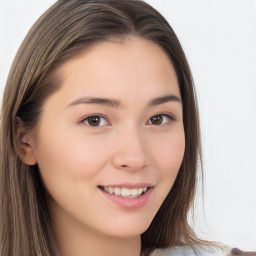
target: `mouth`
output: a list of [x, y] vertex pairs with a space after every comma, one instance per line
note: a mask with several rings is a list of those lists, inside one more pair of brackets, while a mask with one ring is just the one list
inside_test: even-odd
[[98, 188], [102, 195], [113, 203], [119, 206], [119, 207], [128, 209], [133, 210], [141, 208], [147, 204], [150, 199], [155, 186], [151, 184], [147, 183], [139, 183], [135, 184], [127, 183], [121, 183], [123, 184], [102, 185], [98, 186]]
[[124, 187], [120, 187], [104, 186], [98, 186], [101, 190], [109, 194], [111, 194], [115, 195], [119, 197], [128, 198], [136, 198], [141, 196], [145, 193], [150, 189], [150, 187], [146, 187], [132, 188], [132, 189]]

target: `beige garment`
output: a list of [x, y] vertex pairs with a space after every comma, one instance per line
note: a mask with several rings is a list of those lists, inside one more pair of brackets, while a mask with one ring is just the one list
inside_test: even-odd
[[170, 247], [165, 249], [161, 249], [155, 250], [151, 256], [256, 256], [256, 251], [254, 252], [250, 251], [243, 251], [237, 248], [230, 249], [232, 248], [228, 246], [223, 246], [223, 248], [221, 249], [213, 247], [191, 246], [177, 246], [175, 247]]
[[151, 256], [232, 256], [230, 255], [231, 251], [231, 248], [227, 246], [223, 246], [223, 249], [217, 248], [212, 246], [210, 247], [196, 246], [198, 245], [194, 246], [179, 246], [171, 247], [163, 249], [159, 249], [155, 250]]

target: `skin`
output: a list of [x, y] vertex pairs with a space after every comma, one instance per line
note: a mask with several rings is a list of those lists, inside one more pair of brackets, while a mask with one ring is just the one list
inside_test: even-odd
[[[28, 164], [38, 164], [41, 175], [48, 194], [48, 205], [53, 226], [53, 230], [62, 256], [110, 255], [139, 256], [141, 247], [140, 236], [149, 226], [158, 210], [171, 188], [175, 180], [183, 158], [185, 146], [184, 130], [182, 116], [182, 102], [173, 100], [149, 107], [148, 104], [151, 99], [171, 94], [180, 99], [180, 93], [177, 79], [173, 66], [168, 57], [158, 45], [140, 38], [130, 38], [121, 43], [103, 42], [92, 46], [75, 58], [65, 63], [59, 71], [62, 78], [62, 87], [46, 100], [35, 136], [27, 135], [23, 137], [23, 143], [26, 153], [24, 161]], [[125, 182], [132, 184], [142, 182], [150, 183], [153, 187], [151, 195], [145, 206], [135, 209], [128, 209], [111, 202], [97, 186], [123, 183]], [[120, 101], [120, 107], [115, 107], [102, 104], [71, 104], [78, 99], [87, 96], [114, 99]], [[103, 116], [100, 120], [99, 126], [92, 126], [85, 118], [93, 115]], [[156, 124], [152, 118], [160, 114], [170, 114], [174, 119], [161, 115], [160, 122]]]

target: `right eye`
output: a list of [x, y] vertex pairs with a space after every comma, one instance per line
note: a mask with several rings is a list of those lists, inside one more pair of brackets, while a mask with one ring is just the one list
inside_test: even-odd
[[95, 127], [99, 127], [106, 126], [108, 122], [107, 121], [105, 117], [97, 115], [91, 115], [93, 116], [89, 116], [83, 119], [81, 122], [86, 124], [88, 126]]
[[174, 121], [175, 119], [172, 115], [168, 114], [165, 114], [161, 113], [163, 114], [158, 114], [152, 117], [149, 122], [150, 122], [151, 125], [157, 125], [157, 126], [166, 124], [170, 122], [170, 121]]

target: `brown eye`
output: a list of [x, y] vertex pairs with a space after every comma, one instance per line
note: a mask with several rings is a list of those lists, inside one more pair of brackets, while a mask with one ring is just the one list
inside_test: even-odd
[[163, 119], [162, 115], [157, 115], [155, 116], [150, 119], [152, 124], [155, 125], [160, 125], [162, 123]]
[[150, 124], [155, 125], [162, 125], [169, 122], [169, 121], [174, 120], [175, 120], [173, 116], [165, 114], [160, 114], [153, 116], [150, 120]]
[[87, 125], [89, 126], [98, 127], [103, 126], [107, 124], [107, 122], [106, 118], [105, 118], [101, 116], [90, 116], [86, 118], [82, 121]]

